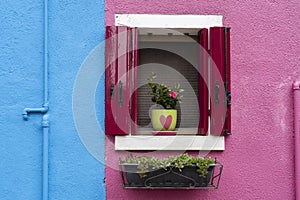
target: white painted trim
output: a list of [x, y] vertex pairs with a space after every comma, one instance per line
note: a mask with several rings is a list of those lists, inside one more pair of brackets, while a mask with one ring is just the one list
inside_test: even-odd
[[124, 26], [146, 28], [207, 28], [215, 26], [221, 26], [223, 25], [222, 21], [223, 15], [173, 15], [151, 14], [115, 14], [115, 26]]
[[[224, 136], [214, 136], [210, 135], [206, 136], [185, 135], [171, 136], [160, 136], [130, 135], [128, 136], [115, 136], [115, 150], [209, 150], [225, 150], [225, 141]], [[151, 14], [115, 14], [115, 26], [123, 26], [143, 28], [190, 28], [188, 29], [196, 28], [198, 29], [203, 28], [207, 28], [215, 26], [223, 26], [223, 17], [220, 15], [173, 15]]]
[[115, 136], [115, 150], [221, 150], [221, 151], [225, 150], [225, 141], [224, 136], [182, 136], [184, 135], [176, 136], [143, 136]]

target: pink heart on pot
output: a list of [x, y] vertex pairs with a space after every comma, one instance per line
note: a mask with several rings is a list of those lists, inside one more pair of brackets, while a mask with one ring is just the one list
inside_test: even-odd
[[169, 115], [166, 117], [163, 115], [161, 115], [160, 118], [160, 122], [164, 128], [164, 129], [168, 130], [171, 125], [172, 121], [172, 117], [173, 116]]

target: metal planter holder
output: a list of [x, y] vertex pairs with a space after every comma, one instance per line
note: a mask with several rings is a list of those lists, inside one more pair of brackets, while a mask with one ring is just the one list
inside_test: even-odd
[[171, 166], [166, 169], [159, 169], [153, 170], [143, 174], [138, 174], [137, 164], [127, 163], [119, 163], [119, 168], [123, 186], [125, 188], [153, 189], [217, 189], [219, 185], [220, 180], [223, 168], [223, 165], [219, 163], [211, 164], [208, 170], [208, 174], [204, 177], [200, 177], [197, 171], [196, 172], [197, 166], [186, 166], [180, 171], [176, 168]]

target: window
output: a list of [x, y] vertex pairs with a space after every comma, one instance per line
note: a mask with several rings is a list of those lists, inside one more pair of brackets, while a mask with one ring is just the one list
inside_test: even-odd
[[[165, 150], [176, 150], [186, 141], [189, 145], [189, 150], [206, 150], [211, 147], [204, 147], [209, 143], [214, 143], [214, 150], [224, 150], [224, 137], [218, 135], [230, 134], [230, 68], [229, 29], [220, 25], [220, 16], [196, 16], [200, 21], [197, 25], [192, 16], [181, 15], [174, 19], [174, 15], [168, 16], [146, 15], [116, 15], [116, 23], [124, 26], [107, 26], [106, 35], [106, 103], [105, 130], [107, 135], [131, 135], [129, 136], [116, 136], [116, 149], [128, 149], [132, 146], [137, 147], [132, 140], [142, 140], [142, 148], [135, 148], [131, 150], [152, 150], [161, 148], [160, 141], [170, 139], [164, 136], [156, 136], [151, 138], [142, 134], [150, 134], [151, 130], [149, 126], [150, 120], [148, 113], [152, 103], [147, 95], [149, 91], [146, 79], [152, 71], [159, 73], [159, 77], [167, 84], [175, 82], [179, 79], [185, 90], [185, 99], [179, 106], [178, 129], [177, 135], [182, 135]], [[154, 20], [158, 17], [159, 21]], [[195, 98], [191, 98], [194, 94]], [[200, 135], [208, 135], [203, 137]]]

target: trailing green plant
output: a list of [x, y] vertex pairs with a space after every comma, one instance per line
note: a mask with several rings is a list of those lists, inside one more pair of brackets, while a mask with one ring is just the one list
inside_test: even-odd
[[164, 109], [176, 109], [176, 106], [178, 102], [181, 102], [182, 97], [181, 92], [185, 91], [182, 89], [180, 89], [180, 85], [179, 83], [175, 83], [174, 86], [174, 88], [172, 88], [164, 84], [160, 84], [154, 83], [154, 79], [156, 78], [156, 74], [152, 72], [152, 74], [148, 79], [148, 83], [151, 89], [151, 94], [150, 92], [152, 102], [153, 102], [159, 105], [163, 106]]
[[196, 165], [199, 176], [204, 177], [206, 176], [208, 172], [207, 170], [211, 164], [215, 163], [215, 159], [208, 157], [204, 158], [199, 156], [198, 157], [194, 157], [188, 154], [181, 154], [177, 156], [170, 156], [167, 158], [162, 158], [143, 156], [135, 156], [129, 155], [128, 157], [121, 159], [121, 163], [132, 163], [137, 164], [138, 174], [139, 172], [140, 176], [145, 176], [148, 171], [154, 170], [163, 168], [163, 169], [167, 170], [168, 167], [172, 167], [177, 168], [180, 172], [186, 166], [191, 166]]

